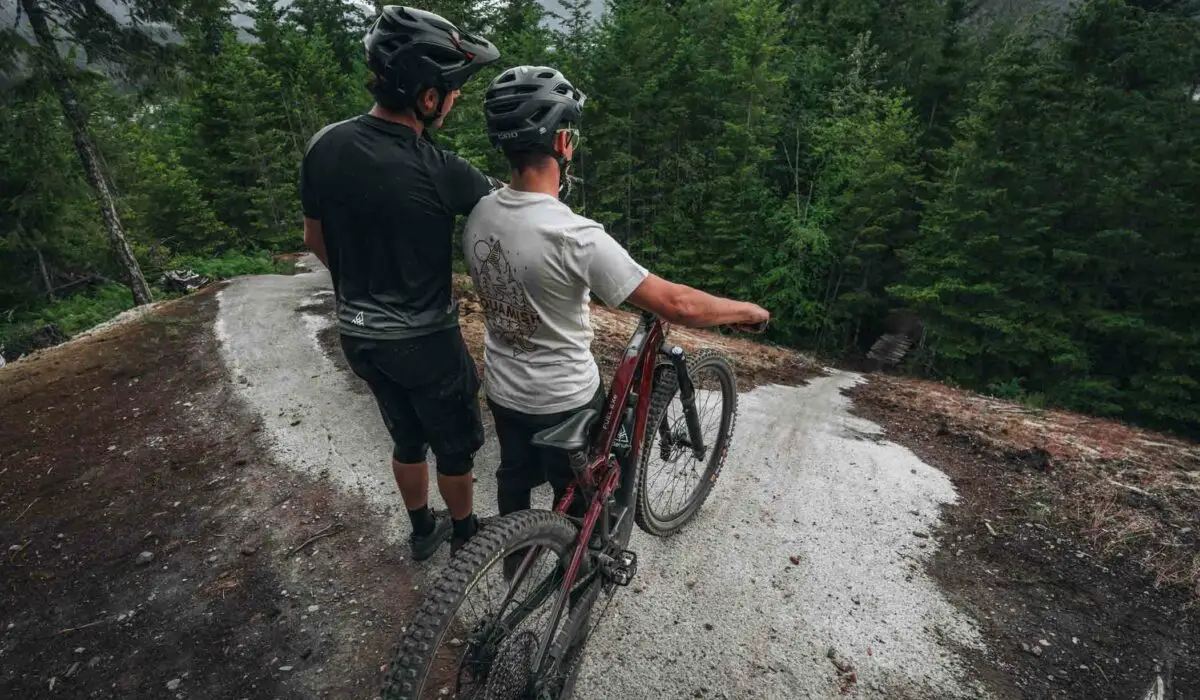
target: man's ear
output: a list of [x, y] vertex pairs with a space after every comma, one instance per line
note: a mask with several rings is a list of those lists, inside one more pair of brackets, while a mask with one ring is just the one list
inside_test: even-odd
[[420, 94], [418, 100], [423, 114], [431, 114], [438, 108], [438, 91], [432, 87], [427, 87]]
[[570, 142], [570, 135], [565, 131], [558, 131], [555, 136], [555, 141], [554, 143], [556, 152], [568, 158], [573, 154], [568, 151], [568, 146]]

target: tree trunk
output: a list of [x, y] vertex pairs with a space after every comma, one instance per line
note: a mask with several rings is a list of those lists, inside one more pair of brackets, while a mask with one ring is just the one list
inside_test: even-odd
[[20, 0], [35, 35], [41, 57], [41, 62], [59, 99], [66, 121], [71, 129], [73, 140], [88, 182], [95, 194], [113, 249], [126, 272], [136, 306], [152, 302], [151, 292], [125, 237], [112, 195], [102, 174], [98, 154], [87, 128], [87, 123], [74, 90], [70, 84], [64, 64], [57, 52], [54, 37], [49, 28], [44, 13], [36, 0]]
[[46, 296], [52, 301], [55, 299], [54, 290], [45, 260], [40, 248], [34, 245], [34, 250], [36, 255], [43, 283], [46, 289]]

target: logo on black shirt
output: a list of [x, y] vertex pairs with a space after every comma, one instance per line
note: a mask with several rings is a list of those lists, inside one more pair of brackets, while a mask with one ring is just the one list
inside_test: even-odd
[[534, 351], [535, 347], [529, 340], [540, 324], [540, 318], [536, 310], [531, 304], [523, 287], [514, 275], [510, 264], [500, 244], [481, 240], [474, 245], [474, 254], [479, 262], [476, 273], [479, 287], [478, 291], [480, 299], [485, 310], [486, 324], [489, 330], [513, 348], [514, 357], [524, 352]]

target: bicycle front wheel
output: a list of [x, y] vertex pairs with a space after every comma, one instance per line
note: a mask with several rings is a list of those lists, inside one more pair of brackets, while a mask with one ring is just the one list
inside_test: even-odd
[[[380, 697], [385, 700], [520, 698], [531, 684], [536, 651], [542, 640], [560, 638], [562, 622], [550, 630], [549, 617], [576, 543], [577, 527], [564, 516], [549, 511], [527, 510], [508, 515], [483, 528], [453, 560], [432, 586], [398, 644]], [[533, 549], [537, 555], [506, 605], [502, 604], [509, 588], [503, 566], [506, 556], [525, 553]]]
[[656, 380], [642, 449], [636, 500], [635, 521], [642, 530], [652, 535], [664, 537], [674, 534], [694, 518], [709, 495], [722, 469], [735, 424], [737, 405], [736, 378], [728, 359], [713, 350], [704, 349], [687, 358], [687, 370], [695, 389], [695, 406], [704, 448], [702, 452], [692, 445], [676, 376], [673, 368], [665, 368]]

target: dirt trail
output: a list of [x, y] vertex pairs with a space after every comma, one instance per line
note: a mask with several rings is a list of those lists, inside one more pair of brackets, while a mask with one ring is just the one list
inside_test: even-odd
[[[363, 698], [374, 693], [397, 628], [406, 619], [413, 596], [410, 568], [353, 499], [324, 483], [278, 467], [261, 447], [261, 422], [234, 396], [211, 331], [217, 306], [214, 293], [205, 293], [160, 306], [155, 313], [12, 364], [0, 371], [0, 688], [4, 698]], [[298, 551], [296, 546], [318, 534], [323, 535]]]

